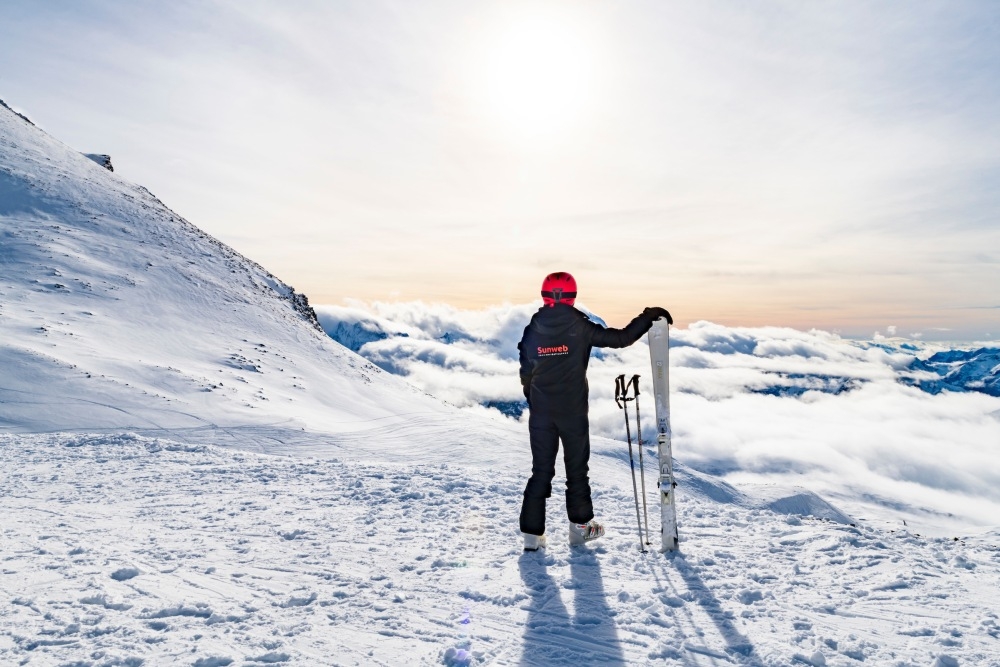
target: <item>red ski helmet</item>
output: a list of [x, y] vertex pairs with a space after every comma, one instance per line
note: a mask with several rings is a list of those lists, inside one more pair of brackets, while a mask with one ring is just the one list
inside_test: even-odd
[[546, 276], [543, 282], [541, 290], [541, 294], [545, 306], [553, 306], [557, 303], [563, 303], [571, 306], [574, 305], [577, 291], [577, 285], [575, 280], [572, 275], [566, 272], [555, 272]]

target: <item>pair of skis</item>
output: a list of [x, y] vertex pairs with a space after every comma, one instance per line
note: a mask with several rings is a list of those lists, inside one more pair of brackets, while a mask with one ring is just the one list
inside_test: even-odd
[[[661, 516], [661, 552], [675, 551], [678, 546], [675, 495], [676, 484], [673, 473], [669, 402], [669, 323], [664, 319], [657, 319], [648, 334], [653, 380], [654, 406], [656, 414], [659, 473], [658, 481]], [[639, 408], [637, 399], [639, 394], [639, 375], [634, 375], [628, 382], [623, 374], [616, 379], [615, 401], [624, 410], [641, 551], [646, 552], [646, 546], [651, 545], [649, 538], [648, 517]], [[628, 406], [629, 401], [634, 402], [642, 495], [642, 513], [645, 518], [645, 537], [639, 511], [639, 492], [637, 487]]]

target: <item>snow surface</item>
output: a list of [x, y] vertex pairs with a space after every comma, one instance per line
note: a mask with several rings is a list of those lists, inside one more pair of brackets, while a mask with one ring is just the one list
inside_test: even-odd
[[[857, 665], [998, 664], [1000, 628], [996, 605], [1000, 554], [996, 533], [954, 541], [803, 517], [712, 498], [682, 476], [682, 551], [673, 557], [639, 552], [632, 495], [624, 487], [601, 484], [595, 499], [609, 528], [609, 537], [588, 548], [569, 548], [564, 523], [553, 520], [547, 550], [525, 554], [509, 524], [518, 511], [523, 475], [479, 465], [274, 456], [130, 435], [41, 435], [0, 436], [0, 483], [5, 490], [1, 581], [0, 660], [7, 664], [208, 664], [683, 665]], [[552, 499], [549, 516], [559, 517], [559, 501]]]
[[[882, 485], [884, 500], [909, 511], [927, 488], [904, 469], [883, 471], [856, 491], [788, 467], [802, 458], [773, 456], [750, 435], [745, 459], [730, 442], [745, 428], [766, 423], [789, 430], [810, 422], [836, 439], [842, 422], [861, 434], [856, 452], [822, 440], [808, 460], [823, 470], [873, 471], [880, 455], [900, 463], [894, 432], [916, 406], [924, 415], [921, 426], [966, 424], [965, 431], [932, 433], [960, 463], [959, 492], [976, 507], [963, 522], [991, 507], [999, 399], [985, 394], [928, 393], [896, 381], [896, 354], [877, 347], [817, 357], [793, 352], [816, 342], [806, 334], [771, 336], [785, 348], [749, 364], [745, 332], [703, 325], [677, 334], [694, 343], [676, 355], [680, 553], [640, 553], [626, 450], [618, 439], [593, 438], [595, 503], [608, 527], [607, 537], [585, 548], [568, 548], [560, 493], [549, 501], [549, 548], [523, 554], [515, 524], [528, 462], [524, 424], [477, 405], [446, 404], [324, 336], [292, 288], [177, 216], [151, 196], [0, 107], [0, 608], [0, 664], [55, 665], [625, 665], [1000, 665], [1000, 535], [994, 525], [936, 538], [897, 522], [866, 521], [864, 489], [898, 477], [899, 486]], [[859, 373], [862, 387], [846, 392], [776, 396], [745, 391], [765, 373]], [[643, 356], [637, 347], [594, 364], [594, 406], [604, 405], [604, 375]], [[610, 416], [596, 409], [594, 430], [611, 435]], [[497, 374], [505, 373], [514, 352], [499, 345]], [[463, 368], [474, 370], [484, 357], [470, 348]], [[445, 359], [460, 341], [443, 337]], [[656, 453], [646, 447], [649, 483]], [[520, 333], [512, 316], [505, 341]], [[862, 446], [886, 444], [867, 458]]]

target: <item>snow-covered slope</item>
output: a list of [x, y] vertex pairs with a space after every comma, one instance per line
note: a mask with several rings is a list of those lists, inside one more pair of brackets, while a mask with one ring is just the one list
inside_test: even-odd
[[129, 183], [52, 138], [6, 108], [0, 106], [0, 368], [0, 427], [31, 431], [60, 429], [222, 427], [264, 423], [345, 432], [407, 420], [406, 414], [433, 420], [449, 409], [323, 336], [304, 297], [259, 266], [180, 218], [145, 189]]

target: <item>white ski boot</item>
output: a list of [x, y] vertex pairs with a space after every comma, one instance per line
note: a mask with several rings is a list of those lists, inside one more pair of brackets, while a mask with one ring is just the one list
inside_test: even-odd
[[546, 538], [543, 534], [542, 536], [525, 533], [523, 533], [524, 543], [524, 551], [536, 551], [540, 548], [544, 548], [546, 545]]
[[569, 532], [569, 541], [572, 546], [578, 546], [599, 538], [605, 534], [604, 527], [593, 519], [585, 524], [577, 524], [570, 521]]

